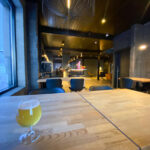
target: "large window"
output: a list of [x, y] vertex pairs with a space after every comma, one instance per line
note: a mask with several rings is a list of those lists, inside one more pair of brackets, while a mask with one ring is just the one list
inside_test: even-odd
[[10, 0], [0, 0], [0, 93], [1, 93], [11, 88], [15, 87], [16, 83], [15, 80], [16, 76], [15, 57], [15, 42], [14, 17], [14, 10], [13, 5]]

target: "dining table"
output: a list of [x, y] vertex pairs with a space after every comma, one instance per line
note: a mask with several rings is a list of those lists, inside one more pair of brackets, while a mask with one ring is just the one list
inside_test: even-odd
[[124, 88], [124, 86], [122, 82], [120, 81], [124, 78], [125, 79], [131, 79], [133, 81], [132, 86], [131, 88], [134, 89], [138, 90], [140, 88], [144, 86], [142, 85], [149, 84], [150, 84], [150, 78], [146, 78], [134, 77], [121, 77], [119, 78], [121, 85], [120, 83], [121, 88]]
[[[134, 92], [127, 90], [111, 90], [107, 91], [87, 92], [76, 92], [56, 94], [27, 95], [19, 96], [5, 96], [0, 98], [0, 150], [138, 150], [150, 146], [150, 123], [149, 119], [150, 109], [150, 96], [142, 93]], [[20, 143], [18, 139], [20, 135], [28, 131], [28, 128], [20, 127], [16, 120], [16, 115], [18, 108], [19, 103], [22, 101], [27, 101], [29, 100], [39, 100], [42, 110], [42, 116], [40, 120], [33, 128], [40, 131], [40, 138], [32, 144], [26, 145]]]
[[140, 148], [138, 149], [146, 150], [150, 150], [150, 94], [140, 92], [132, 90], [126, 89], [115, 89], [113, 90], [104, 91], [98, 92], [100, 91], [86, 92], [81, 92], [80, 95], [98, 112], [103, 115], [113, 124], [134, 143]]
[[136, 82], [145, 83], [150, 83], [150, 78], [146, 78], [134, 77], [129, 77], [127, 78], [131, 79]]

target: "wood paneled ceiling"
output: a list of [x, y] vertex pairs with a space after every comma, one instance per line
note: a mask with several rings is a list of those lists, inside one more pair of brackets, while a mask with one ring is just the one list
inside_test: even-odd
[[[41, 14], [40, 12], [40, 25], [48, 26], [53, 27], [65, 29], [70, 29], [78, 31], [102, 33], [106, 34], [106, 33], [114, 35], [118, 34], [130, 28], [134, 24], [142, 24], [150, 21], [150, 0], [95, 0], [95, 11], [93, 12], [89, 6], [82, 2], [84, 0], [72, 0], [72, 5], [77, 1], [79, 3], [71, 7], [71, 16], [73, 16], [73, 13], [78, 15], [75, 17], [62, 17], [57, 14], [59, 12], [66, 15], [66, 0], [47, 0], [47, 6], [43, 5], [42, 0], [38, 0], [40, 1]], [[96, 46], [93, 41], [97, 41], [96, 39], [84, 38], [68, 36], [64, 35], [46, 34], [42, 34], [43, 39], [45, 47], [49, 47], [54, 46], [59, 47], [64, 40], [65, 44], [65, 47], [70, 48], [92, 49], [94, 50], [98, 48]], [[104, 41], [98, 41], [103, 44], [104, 49], [112, 47], [112, 43]], [[104, 16], [104, 14], [107, 21], [105, 24], [101, 24], [101, 20]], [[56, 14], [53, 10], [57, 11]]]

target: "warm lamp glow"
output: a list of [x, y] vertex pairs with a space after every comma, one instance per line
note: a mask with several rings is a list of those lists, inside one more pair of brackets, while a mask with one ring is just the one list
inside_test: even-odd
[[140, 45], [139, 48], [141, 50], [145, 50], [147, 47], [147, 45], [143, 44], [144, 45]]
[[105, 24], [106, 23], [106, 19], [104, 17], [101, 21], [102, 24]]
[[67, 8], [70, 9], [71, 5], [71, 0], [67, 0]]
[[45, 54], [41, 56], [45, 58], [47, 62], [51, 62], [50, 61], [47, 55]]

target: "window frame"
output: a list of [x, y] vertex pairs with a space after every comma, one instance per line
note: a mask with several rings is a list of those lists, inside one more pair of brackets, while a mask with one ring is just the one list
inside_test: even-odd
[[12, 85], [14, 85], [7, 88], [0, 90], [0, 95], [16, 87], [17, 87], [17, 72], [16, 65], [17, 67], [16, 62], [16, 36], [15, 32], [16, 34], [15, 29], [15, 7], [11, 0], [5, 0], [5, 2], [9, 5], [10, 9], [10, 13], [9, 17], [10, 21], [10, 37], [11, 53], [11, 63], [12, 71], [11, 69], [12, 73], [11, 72], [12, 76]]

